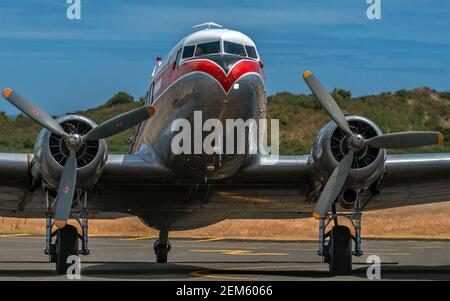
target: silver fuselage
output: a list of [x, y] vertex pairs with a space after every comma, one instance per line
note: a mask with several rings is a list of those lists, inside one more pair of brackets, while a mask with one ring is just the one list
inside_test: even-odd
[[[227, 152], [226, 148], [219, 154], [207, 154], [202, 147], [200, 153], [194, 151], [194, 114], [201, 113], [202, 122], [208, 119], [217, 119], [224, 125], [228, 119], [234, 120], [241, 119], [245, 121], [250, 119], [257, 120], [265, 117], [266, 107], [266, 98], [264, 81], [261, 67], [257, 61], [232, 55], [214, 55], [204, 57], [200, 60], [194, 59], [185, 62], [180, 66], [169, 65], [155, 76], [150, 86], [149, 93], [157, 95], [147, 101], [155, 107], [156, 112], [155, 116], [142, 124], [137, 135], [133, 151], [137, 152], [149, 146], [153, 148], [167, 167], [176, 173], [187, 177], [215, 179], [222, 179], [233, 175], [241, 168], [248, 158], [248, 153]], [[171, 144], [173, 138], [178, 132], [172, 130], [172, 124], [178, 119], [186, 119], [192, 126], [191, 153], [174, 154]], [[163, 82], [160, 93], [152, 91], [159, 81]], [[223, 74], [217, 75], [219, 66]], [[248, 134], [246, 140], [246, 150], [248, 150]], [[210, 132], [204, 131], [202, 139]], [[236, 145], [238, 141], [232, 141]], [[236, 134], [233, 138], [237, 140]], [[223, 140], [227, 138], [225, 134]]]

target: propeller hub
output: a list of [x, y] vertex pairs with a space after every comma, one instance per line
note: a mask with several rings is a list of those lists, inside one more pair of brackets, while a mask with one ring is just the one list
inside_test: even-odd
[[81, 146], [82, 142], [82, 140], [81, 135], [80, 135], [76, 133], [72, 133], [74, 134], [70, 134], [67, 140], [67, 145], [69, 149], [76, 150]]
[[350, 147], [356, 150], [362, 149], [365, 145], [365, 141], [364, 137], [360, 134], [355, 134], [350, 137]]

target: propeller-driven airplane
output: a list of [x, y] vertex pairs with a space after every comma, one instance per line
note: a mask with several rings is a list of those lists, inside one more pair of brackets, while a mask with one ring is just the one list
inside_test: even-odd
[[[36, 139], [34, 154], [0, 153], [0, 216], [25, 218], [46, 217], [46, 252], [50, 262], [55, 262], [57, 273], [66, 273], [68, 256], [76, 254], [88, 255], [88, 219], [108, 219], [134, 215], [147, 225], [159, 231], [159, 237], [153, 246], [158, 264], [166, 262], [171, 247], [169, 232], [204, 227], [226, 219], [285, 219], [314, 217], [319, 220], [319, 255], [328, 263], [332, 274], [350, 274], [352, 270], [352, 256], [361, 256], [361, 211], [445, 201], [450, 199], [450, 154], [418, 154], [388, 155], [385, 149], [417, 147], [441, 143], [444, 137], [438, 132], [406, 132], [386, 134], [368, 117], [355, 115], [344, 115], [335, 101], [314, 75], [308, 71], [303, 74], [305, 82], [331, 119], [318, 133], [310, 154], [273, 157], [266, 153], [248, 153], [250, 134], [245, 131], [245, 153], [228, 150], [212, 153], [206, 151], [181, 153], [174, 152], [171, 142], [177, 134], [172, 125], [177, 120], [186, 120], [193, 124], [197, 112], [201, 112], [203, 119], [228, 120], [264, 119], [266, 115], [266, 96], [262, 61], [254, 42], [247, 36], [237, 31], [220, 28], [215, 23], [207, 23], [208, 28], [193, 33], [176, 44], [163, 60], [158, 60], [145, 99], [145, 106], [118, 116], [99, 125], [84, 116], [69, 114], [55, 119], [13, 89], [3, 89], [3, 97], [43, 128]], [[133, 127], [134, 131], [129, 140], [131, 150], [126, 154], [108, 154], [106, 138]], [[354, 229], [338, 224], [338, 216], [351, 220]], [[70, 218], [78, 222], [80, 227], [67, 223]], [[239, 135], [222, 139], [240, 139]], [[188, 148], [197, 148], [192, 141]]]

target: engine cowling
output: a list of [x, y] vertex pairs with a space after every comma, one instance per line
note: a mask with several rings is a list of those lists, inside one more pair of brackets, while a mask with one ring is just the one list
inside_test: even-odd
[[[34, 177], [42, 177], [43, 181], [52, 189], [56, 190], [66, 161], [69, 156], [69, 150], [64, 140], [59, 135], [52, 133], [46, 129], [42, 129], [36, 140], [34, 152], [34, 163], [32, 173]], [[76, 160], [77, 158], [77, 187], [88, 190], [94, 186], [98, 180], [107, 159], [107, 145], [106, 140], [102, 139], [97, 141], [84, 141], [77, 151]], [[96, 123], [86, 117], [72, 114], [57, 118], [56, 120], [63, 128], [68, 133], [77, 133], [81, 135], [86, 133], [96, 126]]]
[[[348, 143], [346, 143], [347, 135], [339, 128], [335, 122], [331, 121], [322, 128], [317, 136], [311, 152], [311, 166], [315, 180], [317, 186], [324, 185], [331, 174], [338, 164], [348, 152]], [[385, 149], [374, 148], [366, 146], [355, 153], [350, 172], [347, 178], [345, 187], [357, 190], [363, 189], [367, 189], [372, 183], [380, 178], [384, 170], [384, 164], [386, 160], [386, 153]], [[366, 139], [383, 134], [380, 128], [372, 121], [366, 117], [355, 115], [347, 115], [346, 117], [352, 132], [362, 135]]]

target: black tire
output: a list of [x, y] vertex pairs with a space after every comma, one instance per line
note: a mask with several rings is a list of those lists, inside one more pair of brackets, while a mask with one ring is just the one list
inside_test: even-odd
[[334, 226], [331, 231], [329, 243], [329, 268], [331, 276], [342, 275], [350, 275], [352, 272], [352, 237], [349, 228], [344, 226]]
[[57, 258], [56, 251], [56, 246], [55, 244], [51, 244], [50, 249], [50, 257], [49, 255], [50, 261], [51, 263], [55, 263]]
[[50, 255], [50, 262], [52, 263], [56, 263], [57, 259], [57, 257], [56, 253], [54, 253]]
[[329, 263], [330, 261], [329, 246], [325, 246], [324, 251], [323, 262], [325, 263]]
[[168, 246], [167, 244], [160, 244], [155, 248], [157, 249], [156, 254], [156, 259], [157, 263], [167, 263], [168, 251], [169, 251]]
[[167, 261], [168, 253], [171, 249], [171, 244], [169, 240], [168, 243], [160, 243], [159, 239], [158, 239], [156, 240], [155, 240], [153, 248], [156, 255], [156, 262], [159, 263], [166, 263]]
[[78, 249], [79, 239], [77, 230], [74, 226], [70, 225], [66, 225], [64, 228], [58, 229], [57, 233], [56, 244], [56, 272], [61, 275], [66, 274], [67, 270], [69, 266], [66, 261], [69, 256], [74, 255], [78, 255]]

